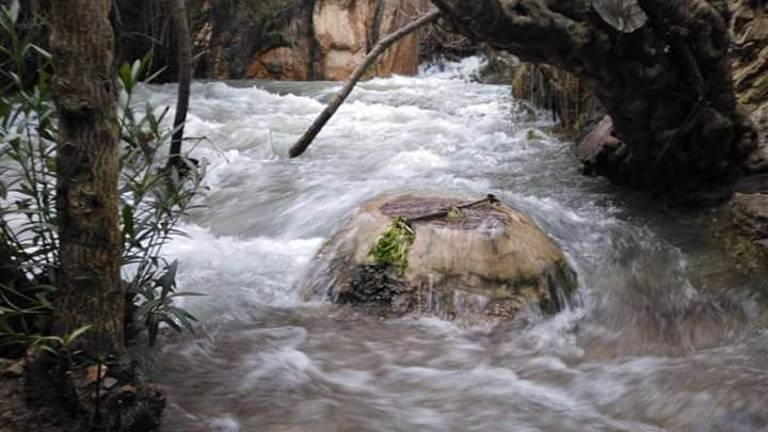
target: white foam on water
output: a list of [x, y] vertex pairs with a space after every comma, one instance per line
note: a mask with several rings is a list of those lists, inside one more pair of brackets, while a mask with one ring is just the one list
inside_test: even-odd
[[[768, 398], [752, 387], [768, 383], [765, 363], [750, 345], [671, 358], [653, 331], [668, 328], [684, 333], [687, 308], [705, 302], [691, 280], [686, 256], [641, 223], [622, 219], [622, 205], [603, 181], [582, 177], [568, 145], [547, 132], [551, 119], [519, 109], [506, 88], [471, 82], [483, 61], [473, 57], [458, 63], [423, 67], [419, 77], [381, 78], [362, 83], [302, 157], [290, 161], [284, 156], [339, 86], [321, 83], [194, 83], [188, 134], [210, 139], [197, 144], [192, 156], [208, 161], [207, 193], [201, 202], [210, 208], [195, 213], [181, 226], [190, 236], [174, 240], [166, 251], [169, 258], [180, 260], [180, 288], [205, 293], [208, 297], [183, 300], [204, 322], [203, 332], [164, 349], [161, 357], [173, 400], [198, 419], [211, 419], [204, 406], [211, 405], [238, 430], [301, 431], [371, 430], [472, 431], [632, 431], [689, 430], [693, 420], [723, 415], [731, 408], [752, 409]], [[337, 316], [331, 307], [304, 303], [297, 283], [318, 247], [357, 206], [381, 193], [401, 189], [426, 189], [496, 196], [528, 214], [560, 244], [578, 272], [585, 305], [545, 319], [533, 311], [521, 323], [467, 327], [426, 314], [385, 321], [362, 314]], [[161, 105], [174, 103], [174, 86], [143, 87], [141, 97]], [[654, 337], [650, 354], [633, 352], [620, 342]], [[211, 424], [182, 423], [183, 432], [211, 430]], [[696, 391], [682, 388], [690, 382], [702, 387]]]
[[295, 305], [298, 293], [290, 289], [322, 242], [320, 238], [288, 240], [269, 238], [239, 238], [231, 236], [217, 236], [201, 226], [190, 224], [180, 227], [188, 236], [174, 240], [166, 249], [166, 254], [180, 261], [179, 282], [181, 286], [206, 295], [202, 298], [186, 297], [180, 299], [181, 306], [190, 307], [196, 312], [201, 312], [204, 318], [210, 309], [218, 310], [223, 304], [230, 308], [237, 308], [249, 304]]
[[462, 59], [457, 62], [447, 62], [444, 60], [440, 60], [433, 63], [421, 66], [419, 73], [421, 77], [447, 79], [459, 79], [467, 81], [475, 79], [482, 68], [487, 64], [487, 60], [483, 57], [479, 56], [473, 56]]
[[231, 416], [225, 416], [223, 417], [215, 418], [209, 421], [209, 424], [212, 432], [240, 432], [241, 430], [239, 422], [235, 418]]

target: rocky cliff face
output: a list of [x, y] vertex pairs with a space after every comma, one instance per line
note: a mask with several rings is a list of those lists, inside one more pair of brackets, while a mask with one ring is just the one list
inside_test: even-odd
[[768, 270], [768, 10], [768, 4], [761, 0], [729, 0], [733, 14], [730, 30], [734, 33], [733, 61], [733, 71], [735, 87], [739, 101], [750, 113], [757, 128], [758, 138], [758, 148], [747, 161], [746, 168], [751, 175], [746, 177], [737, 187], [738, 192], [723, 209], [716, 228], [726, 247], [749, 269], [764, 271]]
[[758, 151], [754, 153], [748, 162], [747, 167], [751, 172], [768, 172], [768, 6], [763, 2], [752, 0], [731, 0], [731, 7], [734, 13], [731, 24], [731, 30], [734, 35], [733, 60], [733, 70], [735, 86], [738, 96], [739, 102], [752, 113], [752, 119], [758, 127], [759, 141]]
[[740, 102], [754, 109], [768, 110], [768, 6], [751, 0], [732, 0], [733, 15], [731, 27], [735, 37], [734, 56], [734, 79]]
[[[367, 52], [380, 38], [402, 26], [419, 14], [426, 4], [426, 0], [230, 0], [226, 1], [194, 0], [190, 11], [195, 37], [196, 50], [203, 53], [197, 69], [198, 76], [219, 79], [254, 78], [285, 80], [310, 80], [315, 79], [344, 80], [362, 60]], [[394, 74], [413, 74], [417, 72], [420, 57], [418, 37], [414, 35], [404, 39], [382, 56], [372, 74], [378, 76], [388, 76]]]

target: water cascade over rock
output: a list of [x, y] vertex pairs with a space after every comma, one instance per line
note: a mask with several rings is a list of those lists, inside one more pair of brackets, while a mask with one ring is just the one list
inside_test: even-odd
[[[388, 316], [415, 312], [433, 313], [447, 319], [512, 318], [528, 305], [537, 305], [544, 313], [555, 313], [566, 306], [577, 287], [576, 276], [559, 247], [524, 214], [492, 200], [480, 202], [475, 198], [426, 193], [400, 193], [384, 195], [365, 204], [326, 242], [316, 257], [308, 278], [305, 294], [310, 297], [329, 298], [336, 303], [362, 305]], [[400, 240], [404, 245], [381, 245], [394, 221], [408, 224], [402, 228], [410, 233]], [[377, 247], [391, 250], [402, 246], [402, 262], [383, 266]], [[479, 203], [464, 208], [465, 203]]]

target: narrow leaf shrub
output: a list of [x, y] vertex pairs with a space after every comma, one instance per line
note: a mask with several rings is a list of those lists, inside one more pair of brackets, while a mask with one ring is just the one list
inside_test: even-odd
[[[56, 209], [56, 155], [57, 119], [50, 86], [51, 57], [46, 51], [30, 42], [17, 32], [18, 18], [17, 1], [0, 9], [0, 83], [6, 83], [0, 92], [0, 354], [23, 350], [27, 345], [51, 339], [52, 300], [56, 293], [56, 277], [58, 266], [58, 229]], [[173, 131], [163, 125], [168, 109], [160, 110], [147, 104], [137, 111], [132, 97], [138, 84], [153, 79], [144, 75], [146, 61], [138, 61], [120, 68], [119, 79], [122, 85], [119, 123], [123, 145], [120, 180], [122, 234], [124, 242], [122, 265], [128, 305], [126, 320], [129, 335], [136, 336], [145, 329], [152, 344], [162, 324], [179, 331], [193, 329], [194, 316], [172, 304], [175, 297], [194, 294], [178, 292], [176, 281], [178, 263], [167, 261], [162, 254], [163, 248], [174, 236], [185, 235], [177, 227], [182, 218], [195, 208], [195, 199], [201, 192], [205, 169], [186, 157], [182, 166], [167, 166], [167, 148]], [[21, 78], [31, 63], [38, 66], [32, 86]]]

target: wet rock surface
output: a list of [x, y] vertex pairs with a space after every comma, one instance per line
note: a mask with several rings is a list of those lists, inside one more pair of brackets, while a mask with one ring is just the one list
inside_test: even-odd
[[721, 212], [718, 227], [720, 235], [727, 249], [743, 263], [747, 268], [757, 271], [768, 271], [768, 195], [759, 193], [742, 194], [737, 192]]
[[[207, 0], [195, 0], [190, 7], [196, 49], [203, 53], [198, 69], [198, 76], [219, 79], [233, 79], [252, 78], [276, 80], [345, 80], [378, 40], [408, 23], [424, 9], [427, 1], [395, 0], [314, 0], [238, 0], [224, 3]], [[420, 57], [418, 36], [412, 35], [403, 39], [382, 55], [371, 72], [372, 76], [409, 75], [417, 74]]]
[[730, 4], [733, 14], [731, 21], [731, 30], [735, 36], [732, 50], [734, 83], [739, 102], [745, 107], [757, 127], [758, 135], [758, 147], [752, 153], [746, 162], [745, 167], [749, 173], [763, 173], [768, 172], [768, 9], [763, 3], [744, 0], [731, 0]]
[[[314, 261], [304, 289], [307, 297], [328, 299], [337, 303], [358, 305], [388, 316], [423, 312], [449, 319], [461, 319], [514, 318], [525, 307], [532, 305], [547, 313], [557, 312], [566, 306], [577, 287], [576, 276], [559, 247], [525, 215], [502, 204], [487, 203], [461, 210], [461, 217], [418, 218], [475, 201], [477, 197], [444, 196], [428, 193], [403, 193], [385, 195], [362, 206], [323, 246]], [[402, 273], [391, 267], [378, 265], [370, 253], [379, 238], [397, 217], [418, 219], [410, 223], [416, 236], [407, 253], [407, 266]]]
[[732, 67], [738, 100], [749, 114], [756, 127], [758, 145], [745, 162], [744, 167], [747, 175], [735, 185], [736, 194], [724, 207], [718, 220], [717, 230], [723, 240], [725, 247], [748, 268], [755, 271], [768, 271], [768, 194], [768, 121], [768, 6], [761, 2], [742, 0], [730, 0], [730, 5], [733, 15], [731, 21], [731, 30], [734, 34], [733, 61]]

